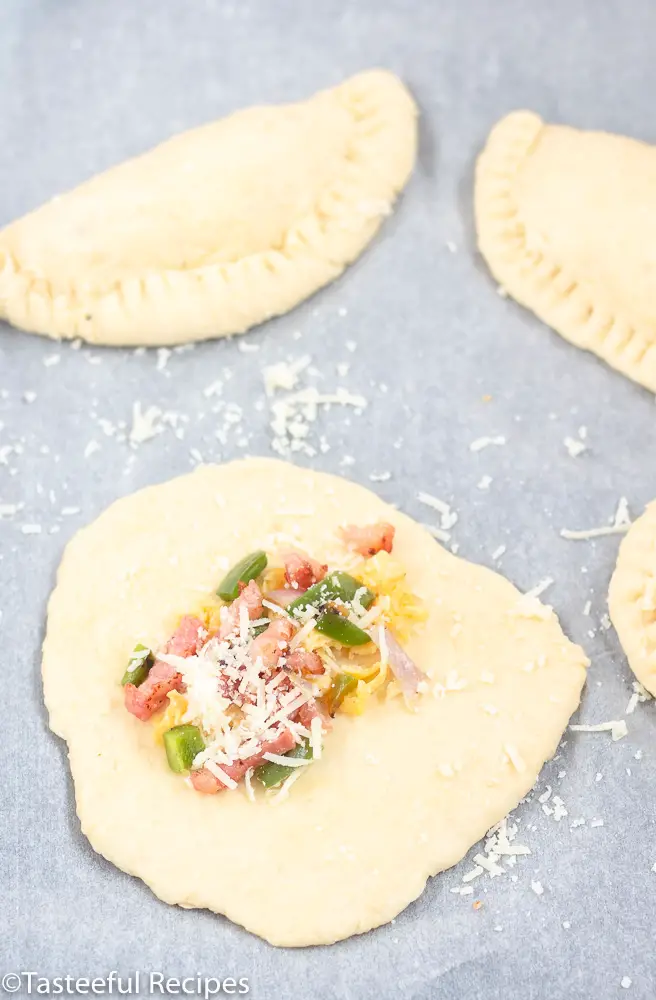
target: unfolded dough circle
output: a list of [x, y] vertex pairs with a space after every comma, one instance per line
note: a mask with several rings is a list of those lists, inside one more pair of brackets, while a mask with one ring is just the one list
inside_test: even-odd
[[516, 111], [494, 126], [476, 166], [475, 211], [479, 248], [496, 280], [516, 299], [576, 346], [593, 352], [622, 373], [655, 392], [656, 386], [656, 146], [618, 135], [546, 124], [533, 112]]
[[609, 588], [609, 612], [630, 666], [636, 677], [651, 694], [656, 698], [656, 502], [652, 502], [641, 517], [632, 524], [620, 547], [616, 566]]
[[388, 71], [372, 69], [297, 104], [253, 107], [177, 136], [141, 156], [110, 169], [0, 231], [0, 318], [35, 333], [112, 345], [173, 344], [237, 333], [291, 308], [337, 276], [370, 242], [413, 169], [417, 145], [416, 106], [402, 82]]
[[[554, 613], [534, 598], [524, 597], [503, 577], [450, 555], [418, 524], [357, 484], [274, 460], [252, 459], [202, 469], [118, 501], [68, 544], [50, 602], [43, 654], [43, 679], [51, 729], [67, 741], [81, 827], [95, 849], [125, 871], [141, 878], [167, 903], [213, 909], [276, 945], [297, 946], [332, 942], [388, 922], [422, 892], [428, 877], [454, 864], [528, 792], [578, 704], [588, 662], [582, 650], [564, 637]], [[394, 698], [370, 708], [360, 717], [337, 717], [322, 754], [281, 803], [249, 802], [242, 789], [213, 797], [197, 794], [168, 769], [161, 747], [155, 747], [151, 729], [124, 710], [120, 677], [136, 638], [149, 644], [165, 641], [180, 613], [195, 607], [223, 574], [219, 558], [233, 562], [255, 547], [271, 548], [273, 534], [294, 535], [310, 553], [337, 566], [344, 555], [335, 531], [343, 522], [366, 523], [383, 518], [396, 526], [395, 555], [407, 567], [409, 586], [426, 600], [430, 614], [427, 626], [406, 648], [419, 664], [445, 691], [423, 695], [414, 714]]]

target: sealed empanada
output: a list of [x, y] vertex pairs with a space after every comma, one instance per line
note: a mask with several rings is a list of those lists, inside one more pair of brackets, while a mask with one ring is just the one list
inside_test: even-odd
[[656, 148], [631, 138], [546, 124], [534, 113], [518, 110], [494, 126], [476, 169], [475, 208], [479, 248], [497, 281], [515, 298], [575, 345], [594, 352], [619, 371], [652, 390], [656, 390]]
[[272, 316], [287, 311], [341, 273], [373, 237], [413, 168], [416, 151], [416, 107], [405, 86], [390, 72], [376, 70], [360, 74], [302, 103], [250, 108], [175, 137], [143, 155], [108, 170], [0, 231], [0, 318], [35, 333], [107, 344], [171, 344], [238, 333]]
[[638, 679], [649, 692], [656, 697], [656, 503], [651, 503], [643, 515], [633, 523], [620, 547], [616, 568], [611, 581], [609, 593], [609, 607], [610, 615], [631, 668]]

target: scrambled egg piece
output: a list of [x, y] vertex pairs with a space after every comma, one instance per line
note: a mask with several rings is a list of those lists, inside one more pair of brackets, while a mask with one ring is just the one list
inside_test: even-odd
[[154, 718], [153, 723], [153, 734], [156, 744], [163, 745], [163, 734], [175, 726], [182, 724], [188, 707], [187, 699], [183, 695], [176, 691], [170, 691], [167, 696], [169, 703], [165, 710]]
[[269, 565], [265, 571], [264, 575], [261, 582], [261, 591], [266, 594], [269, 591], [283, 588], [286, 584], [284, 567], [273, 566]]
[[383, 551], [362, 562], [354, 571], [353, 575], [377, 594], [377, 598], [387, 598], [388, 607], [385, 611], [383, 617], [401, 640], [407, 639], [413, 627], [426, 621], [428, 613], [422, 600], [409, 589], [406, 583], [406, 572], [402, 564], [398, 562], [387, 552]]

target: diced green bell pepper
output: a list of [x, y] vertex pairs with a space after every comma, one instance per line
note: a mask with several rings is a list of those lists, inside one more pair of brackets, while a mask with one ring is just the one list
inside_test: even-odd
[[230, 569], [217, 589], [217, 593], [225, 602], [233, 602], [239, 595], [239, 583], [246, 584], [260, 575], [266, 567], [268, 562], [266, 553], [261, 549], [248, 555]]
[[174, 727], [163, 734], [163, 738], [168, 764], [172, 771], [179, 773], [190, 769], [196, 755], [204, 749], [205, 745], [200, 729], [196, 726], [188, 724], [183, 724]]
[[129, 683], [138, 687], [146, 678], [154, 662], [154, 657], [151, 649], [141, 644], [137, 644], [129, 660], [128, 665], [120, 682], [124, 686]]
[[[287, 767], [276, 762], [269, 761], [256, 769], [254, 773], [259, 782], [267, 789], [278, 785], [298, 768], [292, 767]], [[283, 756], [298, 759], [312, 759], [313, 753], [309, 740], [303, 738], [303, 741]]]
[[359, 600], [363, 608], [368, 608], [374, 600], [375, 594], [355, 578], [342, 571], [335, 571], [330, 573], [322, 580], [312, 586], [288, 605], [287, 612], [293, 616], [311, 606], [320, 606], [334, 600], [340, 600], [347, 604], [352, 602], [357, 592], [362, 590]]
[[316, 631], [346, 646], [360, 646], [372, 641], [370, 637], [366, 632], [338, 613], [330, 611], [325, 611], [318, 618], [315, 627]]
[[344, 672], [335, 675], [333, 681], [324, 698], [324, 703], [330, 715], [334, 716], [336, 712], [341, 705], [345, 698], [356, 690], [358, 683], [358, 678], [348, 673]]

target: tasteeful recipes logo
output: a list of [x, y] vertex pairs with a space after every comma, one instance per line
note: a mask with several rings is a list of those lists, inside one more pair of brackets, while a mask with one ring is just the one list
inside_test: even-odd
[[207, 999], [218, 996], [242, 996], [249, 993], [250, 985], [247, 977], [227, 977], [223, 979], [198, 974], [182, 977], [169, 976], [159, 972], [145, 973], [138, 971], [123, 976], [114, 970], [103, 976], [79, 977], [68, 975], [49, 977], [34, 971], [6, 972], [0, 979], [0, 987], [4, 993], [25, 996], [108, 996], [112, 995], [153, 996], [192, 996]]

